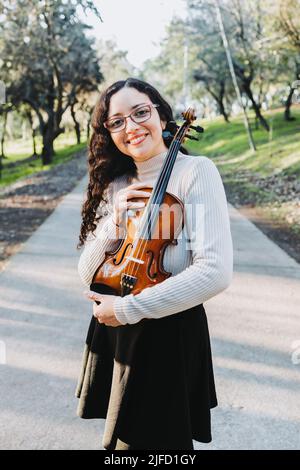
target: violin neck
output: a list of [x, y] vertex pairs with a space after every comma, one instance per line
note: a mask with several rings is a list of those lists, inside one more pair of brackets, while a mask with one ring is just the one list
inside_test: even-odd
[[[140, 221], [139, 234], [142, 237], [151, 238], [152, 228], [155, 227], [159, 214], [160, 207], [164, 200], [167, 187], [181, 143], [185, 137], [187, 132], [190, 127], [202, 133], [203, 129], [199, 126], [195, 127], [191, 126], [191, 122], [195, 120], [196, 118], [193, 108], [189, 108], [186, 112], [182, 114], [185, 120], [181, 127], [177, 131], [172, 141], [158, 177], [153, 189]], [[188, 134], [187, 137], [191, 137]]]
[[159, 209], [164, 199], [167, 187], [174, 165], [181, 143], [181, 142], [175, 139], [171, 144], [154, 187], [151, 195], [146, 206], [144, 213], [142, 217], [140, 229], [140, 235], [144, 235], [142, 236], [149, 239], [152, 238], [152, 230], [154, 230], [159, 213]]
[[178, 152], [180, 148], [181, 142], [175, 139], [170, 146], [158, 177], [153, 189], [149, 202], [159, 205], [163, 202], [165, 194], [170, 178], [175, 162]]

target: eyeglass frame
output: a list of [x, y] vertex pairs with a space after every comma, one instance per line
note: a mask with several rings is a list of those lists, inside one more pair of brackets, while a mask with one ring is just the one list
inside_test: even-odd
[[[114, 119], [114, 118], [110, 118], [103, 123], [103, 125], [108, 131], [109, 132], [116, 133], [114, 132], [119, 132], [125, 129], [126, 126], [127, 118], [131, 117], [130, 118], [133, 122], [137, 124], [142, 123], [148, 121], [151, 117], [152, 116], [151, 112], [151, 108], [156, 108], [160, 106], [159, 104], [148, 103], [144, 103], [146, 104], [141, 105], [135, 109], [129, 114], [126, 116], [119, 116], [120, 118], [124, 118], [124, 127], [123, 127], [120, 129], [112, 131], [112, 130], [107, 129], [106, 124], [109, 120]], [[149, 106], [150, 108], [150, 116], [146, 119], [143, 121], [136, 122], [132, 117], [132, 114], [138, 110], [139, 108], [146, 107], [144, 106]], [[115, 117], [117, 120], [117, 116]]]

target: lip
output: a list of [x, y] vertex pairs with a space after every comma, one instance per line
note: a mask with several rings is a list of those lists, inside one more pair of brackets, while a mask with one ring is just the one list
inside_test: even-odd
[[131, 141], [127, 142], [129, 146], [130, 145], [136, 146], [141, 144], [145, 141], [146, 137], [150, 134], [139, 134], [141, 135], [137, 135], [133, 137], [129, 140], [133, 140], [139, 138], [143, 136], [144, 138], [140, 141], [136, 143], [131, 143]]

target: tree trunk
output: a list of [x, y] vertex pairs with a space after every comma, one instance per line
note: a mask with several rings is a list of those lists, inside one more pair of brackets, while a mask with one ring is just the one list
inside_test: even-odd
[[290, 109], [292, 105], [292, 99], [295, 88], [294, 89], [291, 85], [290, 89], [289, 94], [285, 103], [284, 119], [287, 121], [292, 121], [296, 119], [290, 115]]
[[208, 83], [206, 84], [206, 88], [216, 102], [219, 110], [219, 112], [224, 118], [227, 123], [229, 123], [229, 114], [226, 112], [223, 100], [224, 100], [225, 96], [225, 81], [221, 81], [219, 84], [220, 89], [216, 92], [215, 92], [211, 89]]
[[43, 135], [43, 140], [42, 159], [42, 163], [43, 165], [47, 165], [51, 163], [52, 162], [52, 158], [54, 154], [54, 145], [53, 147], [54, 139], [54, 135], [52, 131], [52, 130], [47, 129], [45, 133]]
[[269, 132], [269, 126], [266, 120], [261, 113], [260, 108], [260, 107], [256, 102], [253, 96], [252, 91], [249, 84], [244, 82], [243, 84], [243, 88], [246, 94], [249, 98], [250, 100], [256, 116], [261, 124], [266, 131]]
[[63, 128], [57, 128], [54, 123], [55, 123], [55, 116], [54, 112], [49, 115], [48, 121], [43, 127], [42, 135], [43, 139], [42, 160], [43, 165], [47, 165], [51, 163], [53, 155], [55, 154], [54, 149], [54, 141], [59, 135], [66, 130]]
[[222, 116], [224, 117], [225, 121], [225, 122], [229, 123], [229, 116], [227, 112], [226, 113], [224, 104], [225, 94], [225, 80], [222, 80], [220, 84], [219, 101], [219, 110]]
[[75, 130], [77, 142], [77, 144], [80, 144], [81, 142], [80, 124], [77, 121], [75, 124]]
[[33, 156], [36, 156], [37, 154], [36, 148], [35, 135], [35, 130], [33, 126], [33, 120], [31, 111], [30, 109], [27, 113], [27, 117], [30, 124], [31, 130], [32, 139], [33, 149]]
[[55, 137], [54, 128], [54, 113], [52, 113], [48, 115], [48, 122], [44, 124], [42, 136], [43, 138], [42, 161], [43, 165], [47, 165], [51, 163], [52, 162], [52, 158], [54, 154], [54, 150], [53, 143], [56, 136]]
[[76, 116], [74, 108], [75, 104], [72, 104], [70, 108], [71, 114], [74, 124], [75, 131], [77, 140], [77, 144], [80, 144], [81, 139], [80, 130], [80, 125], [76, 118]]
[[231, 122], [229, 120], [229, 116], [228, 114], [225, 110], [224, 103], [223, 105], [223, 100], [218, 100], [217, 102], [219, 109], [220, 114], [224, 117], [224, 119], [227, 123]]
[[37, 156], [36, 144], [35, 139], [35, 129], [32, 128], [32, 137], [33, 151], [33, 155], [36, 156]]
[[7, 158], [4, 153], [4, 146], [6, 130], [7, 121], [7, 117], [8, 113], [5, 111], [4, 110], [3, 117], [4, 118], [3, 125], [3, 130], [1, 138], [1, 160], [5, 158]]
[[92, 116], [90, 113], [90, 115], [87, 122], [87, 142], [89, 142], [90, 136], [90, 128]]

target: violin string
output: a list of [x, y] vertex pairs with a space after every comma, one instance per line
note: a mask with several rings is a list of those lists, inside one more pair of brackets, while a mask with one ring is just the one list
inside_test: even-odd
[[[170, 151], [170, 159], [167, 165], [163, 170], [163, 171], [160, 176], [160, 180], [156, 189], [157, 194], [153, 195], [153, 199], [158, 196], [164, 181], [164, 176], [169, 170], [174, 155], [176, 154], [177, 156], [180, 146], [181, 142], [176, 141], [174, 142], [174, 146]], [[146, 248], [147, 240], [146, 238], [144, 242], [140, 242], [140, 246], [138, 248], [136, 255], [137, 258], [141, 258], [144, 254]], [[133, 261], [133, 266], [131, 270], [130, 271], [130, 267], [128, 271], [130, 276], [134, 276], [136, 271], [138, 271], [139, 267]], [[147, 225], [144, 229], [142, 233], [144, 235], [146, 235], [147, 228], [148, 226], [148, 222]], [[179, 143], [179, 147], [177, 150], [176, 146], [176, 142], [178, 147], [178, 143]], [[157, 223], [159, 223], [159, 216], [158, 214]], [[150, 213], [152, 219], [152, 214], [150, 211]], [[150, 224], [151, 229], [152, 231], [152, 227]], [[159, 212], [159, 207], [158, 210]]]
[[[163, 183], [164, 175], [168, 172], [170, 167], [172, 163], [172, 158], [176, 152], [176, 156], [177, 154], [179, 149], [176, 149], [176, 145], [174, 145], [174, 149], [172, 149], [172, 156], [169, 161], [167, 165], [161, 175], [161, 181], [159, 182], [157, 192], [159, 193], [155, 196], [158, 197], [160, 190], [161, 192], [161, 187]], [[140, 242], [138, 249], [136, 254], [137, 258], [142, 258], [144, 254], [147, 244], [147, 237], [144, 242]], [[152, 217], [155, 210], [158, 210], [158, 216], [156, 221], [159, 225], [159, 212], [160, 206], [157, 208], [155, 204], [154, 208], [153, 213], [151, 207], [150, 210], [150, 215], [151, 217], [150, 222], [150, 226], [152, 232], [152, 230], [153, 226], [155, 229], [155, 224], [152, 223]], [[133, 266], [132, 275], [133, 275], [138, 271], [139, 267], [137, 264]], [[143, 233], [145, 236], [148, 230], [148, 223]], [[151, 237], [151, 232], [150, 234]]]
[[[156, 190], [158, 194], [157, 193], [156, 198], [157, 196], [161, 190], [161, 187], [163, 183], [164, 178], [163, 174], [165, 174], [168, 172], [171, 165], [172, 158], [175, 155], [175, 152], [177, 156], [181, 143], [182, 142], [178, 140], [174, 142], [174, 146], [170, 151], [170, 155], [172, 154], [172, 157], [171, 156], [169, 161], [167, 165], [163, 170], [163, 172], [160, 176], [160, 180], [158, 183], [157, 190]], [[145, 238], [145, 242], [140, 242], [136, 255], [137, 258], [143, 256], [145, 250], [145, 246], [147, 241]], [[130, 275], [134, 275], [136, 271], [138, 271], [139, 267], [135, 263], [132, 270], [129, 269]], [[142, 233], [142, 234], [146, 234], [147, 226]], [[157, 222], [159, 222], [159, 213], [158, 216]], [[176, 148], [178, 145], [179, 144], [179, 148]], [[175, 158], [174, 161], [175, 163]], [[159, 207], [158, 210], [159, 212]]]
[[[136, 254], [135, 252], [135, 257], [139, 257], [143, 255], [145, 249], [143, 245], [145, 245], [147, 240], [143, 241], [143, 235], [146, 235], [147, 232], [148, 222], [147, 220], [146, 226], [143, 230], [139, 235], [139, 238], [135, 241], [139, 244], [138, 247]], [[166, 166], [163, 172], [160, 176], [156, 190], [156, 194], [154, 193], [149, 196], [153, 199], [151, 200], [155, 199], [156, 195], [158, 196], [163, 182], [163, 173], [167, 173], [168, 166]], [[131, 269], [130, 268], [127, 270], [128, 274], [134, 276], [136, 271], [138, 270], [138, 267], [135, 262], [132, 262]], [[144, 212], [143, 216], [148, 218], [149, 214], [145, 214], [145, 212]], [[170, 158], [169, 162], [171, 163], [171, 152], [170, 154]], [[172, 153], [173, 149], [171, 149]]]
[[[156, 189], [157, 195], [151, 195], [153, 199], [158, 196], [161, 189], [162, 183], [163, 185], [164, 178], [163, 174], [166, 174], [169, 170], [175, 151], [177, 156], [183, 138], [178, 136], [183, 133], [185, 127], [181, 127], [183, 128], [179, 130], [178, 135], [176, 140], [172, 142], [170, 148], [170, 159], [167, 165], [163, 170], [159, 178], [158, 185]], [[140, 242], [140, 239], [138, 239], [139, 246], [136, 255], [137, 258], [143, 256], [147, 239], [145, 239], [145, 242]], [[128, 275], [134, 276], [135, 272], [137, 272], [139, 268], [136, 264], [138, 263], [134, 263], [130, 271], [130, 265], [128, 271]], [[147, 225], [142, 233], [142, 234], [146, 234], [146, 229], [147, 231], [148, 223]], [[159, 224], [159, 213], [157, 221]], [[176, 156], [174, 160], [175, 163]], [[179, 143], [179, 148], [178, 146]], [[172, 153], [172, 158], [171, 156]]]
[[[147, 240], [148, 239], [143, 239], [143, 236], [147, 234], [148, 226], [148, 220], [146, 226], [143, 230], [139, 236], [140, 238], [136, 240], [139, 244], [138, 249], [135, 255], [138, 259], [142, 257], [146, 248]], [[163, 173], [160, 175], [161, 177], [156, 190], [158, 194], [153, 194], [153, 196], [151, 195], [153, 199], [158, 196], [161, 189], [161, 187], [163, 183], [163, 174], [167, 173], [168, 170], [171, 164], [171, 161], [175, 150], [171, 149], [170, 158], [168, 164], [164, 169]], [[132, 263], [132, 269], [128, 269], [128, 274], [132, 276], [134, 276], [139, 267], [138, 268], [137, 263], [133, 262]], [[152, 214], [150, 211], [150, 213], [152, 219]], [[172, 152], [172, 157], [171, 155]], [[147, 216], [149, 215], [148, 213]], [[140, 240], [145, 240], [143, 241]]]

